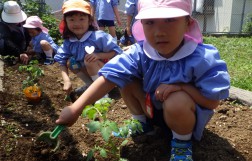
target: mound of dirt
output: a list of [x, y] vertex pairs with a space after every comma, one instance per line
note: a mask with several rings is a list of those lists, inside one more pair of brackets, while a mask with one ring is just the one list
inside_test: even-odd
[[[40, 84], [43, 90], [42, 99], [39, 103], [33, 104], [28, 103], [22, 92], [22, 81], [28, 76], [24, 73], [20, 73], [17, 71], [19, 64], [12, 66], [5, 66], [4, 86], [5, 91], [0, 93], [0, 115], [1, 119], [0, 130], [0, 160], [5, 161], [54, 161], [58, 160], [63, 161], [79, 161], [86, 160], [89, 150], [96, 146], [105, 146], [103, 139], [99, 133], [89, 133], [86, 124], [90, 121], [85, 118], [80, 117], [76, 123], [71, 127], [66, 128], [59, 136], [60, 141], [60, 146], [58, 150], [52, 153], [48, 148], [42, 145], [40, 146], [36, 145], [36, 139], [41, 131], [52, 131], [56, 125], [55, 122], [62, 108], [70, 104], [70, 102], [64, 101], [65, 95], [62, 89], [62, 82], [59, 68], [57, 64], [47, 66], [39, 65], [45, 71], [45, 76], [40, 79]], [[203, 138], [201, 142], [194, 142], [193, 151], [193, 158], [197, 161], [214, 161], [218, 160], [239, 161], [252, 160], [252, 110], [236, 101], [226, 100], [221, 103], [218, 109], [216, 109], [215, 114], [207, 126], [204, 132]], [[143, 136], [135, 138], [130, 138], [128, 143], [121, 148], [121, 157], [128, 159], [130, 161], [164, 161], [169, 159], [170, 147], [170, 136], [165, 135], [159, 128], [155, 136]], [[120, 124], [126, 119], [130, 119], [130, 115], [126, 107], [117, 90], [113, 90], [110, 95], [116, 102], [111, 106], [108, 114], [110, 119]], [[116, 160], [111, 154], [106, 159], [102, 159], [97, 152], [95, 156], [97, 160], [103, 160], [112, 161]], [[74, 87], [81, 85], [80, 80], [71, 74], [71, 78], [74, 83]], [[118, 145], [125, 139], [114, 139], [115, 144]]]

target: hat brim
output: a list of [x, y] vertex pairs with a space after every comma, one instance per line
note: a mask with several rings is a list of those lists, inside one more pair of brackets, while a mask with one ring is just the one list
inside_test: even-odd
[[82, 12], [87, 14], [91, 14], [90, 11], [79, 8], [68, 8], [70, 9], [65, 9], [63, 13], [64, 14], [68, 13], [69, 12], [75, 11]]
[[44, 33], [48, 33], [49, 30], [45, 27], [43, 26], [37, 27], [32, 25], [24, 24], [23, 27], [26, 28], [32, 28], [30, 29], [40, 28]]
[[24, 24], [23, 27], [28, 28], [38, 28], [32, 25]]
[[8, 14], [3, 11], [1, 15], [2, 15], [2, 20], [7, 23], [19, 23], [25, 21], [27, 18], [27, 16], [22, 10], [21, 13], [15, 14]]
[[177, 8], [169, 8], [155, 7], [157, 8], [152, 8], [141, 10], [141, 12], [140, 12], [136, 15], [135, 19], [143, 19], [160, 18], [167, 18], [180, 17], [188, 15], [190, 15], [191, 14], [181, 9]]
[[[192, 18], [191, 18], [193, 22], [191, 24], [189, 27], [188, 31], [185, 33], [185, 37], [194, 41], [197, 43], [202, 43], [203, 41], [202, 36], [199, 25], [198, 24], [197, 20], [196, 20]], [[132, 33], [135, 39], [138, 41], [146, 40], [144, 33], [143, 27], [141, 21], [142, 20], [138, 20], [133, 24], [132, 29]]]

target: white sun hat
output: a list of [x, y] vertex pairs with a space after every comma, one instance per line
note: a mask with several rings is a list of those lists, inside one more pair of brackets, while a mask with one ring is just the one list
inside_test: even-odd
[[27, 16], [21, 9], [17, 2], [15, 1], [8, 1], [4, 3], [3, 10], [1, 16], [2, 14], [2, 19], [4, 22], [11, 23], [18, 23], [22, 22], [26, 20]]

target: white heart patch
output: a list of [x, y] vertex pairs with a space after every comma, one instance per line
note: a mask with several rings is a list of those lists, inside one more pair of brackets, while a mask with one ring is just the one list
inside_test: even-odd
[[107, 0], [107, 1], [109, 4], [111, 0]]
[[85, 50], [88, 54], [92, 54], [94, 52], [95, 48], [94, 46], [89, 46], [91, 47], [87, 46], [86, 45]]

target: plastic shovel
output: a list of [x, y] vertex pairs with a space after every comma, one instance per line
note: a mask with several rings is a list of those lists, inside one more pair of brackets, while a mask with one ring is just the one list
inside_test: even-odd
[[42, 141], [47, 143], [51, 146], [49, 147], [53, 147], [53, 150], [51, 151], [55, 152], [58, 148], [60, 144], [60, 139], [59, 141], [58, 136], [65, 127], [64, 125], [57, 125], [53, 131], [51, 132], [52, 131], [48, 131], [40, 133], [40, 134], [37, 139], [38, 141]]

